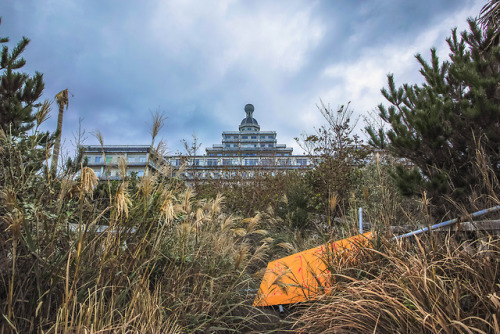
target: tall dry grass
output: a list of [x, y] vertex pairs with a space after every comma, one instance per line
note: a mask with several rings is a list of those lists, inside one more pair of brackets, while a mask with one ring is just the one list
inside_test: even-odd
[[[263, 266], [269, 242], [258, 218], [247, 220], [223, 213], [224, 198], [220, 196], [206, 200], [197, 200], [191, 189], [182, 187], [167, 176], [149, 174], [134, 186], [128, 179], [117, 183], [98, 184], [91, 168], [82, 167], [79, 174], [71, 175], [62, 180], [46, 178], [42, 172], [23, 169], [23, 153], [11, 138], [4, 137], [0, 154], [0, 279], [0, 333], [48, 333], [71, 332], [79, 333], [120, 332], [155, 333], [245, 331], [255, 326], [258, 313], [250, 309], [253, 296], [250, 292], [259, 282], [251, 277], [252, 269]], [[160, 170], [167, 170], [157, 161]]]
[[446, 239], [427, 238], [413, 242], [385, 243], [374, 249], [367, 249], [358, 256], [356, 264], [347, 266], [330, 266], [335, 282], [335, 291], [314, 303], [307, 309], [298, 314], [295, 329], [302, 333], [499, 333], [500, 299], [500, 237], [492, 237], [486, 236], [475, 241], [467, 241], [460, 243], [449, 235]]

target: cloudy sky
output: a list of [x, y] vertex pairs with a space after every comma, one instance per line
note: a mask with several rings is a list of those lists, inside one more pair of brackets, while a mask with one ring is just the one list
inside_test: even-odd
[[[69, 150], [72, 134], [78, 130], [79, 118], [83, 118], [82, 126], [89, 133], [97, 128], [101, 131], [106, 144], [148, 144], [151, 112], [158, 110], [164, 111], [168, 118], [160, 135], [165, 139], [172, 155], [182, 149], [181, 140], [196, 135], [204, 148], [221, 141], [221, 131], [234, 131], [243, 117], [245, 104], [252, 103], [255, 107], [254, 117], [258, 120], [262, 130], [278, 131], [278, 142], [293, 146], [296, 153], [302, 153], [293, 138], [321, 124], [321, 116], [316, 107], [321, 100], [334, 107], [351, 101], [351, 106], [357, 115], [366, 115], [384, 100], [379, 91], [385, 85], [387, 73], [394, 73], [397, 84], [421, 82], [414, 54], [421, 53], [428, 59], [430, 47], [436, 47], [443, 59], [448, 55], [445, 39], [453, 27], [465, 30], [467, 17], [476, 17], [486, 1], [468, 0], [356, 0], [346, 1], [280, 0], [272, 1], [254, 0], [179, 0], [175, 1], [91, 0], [2, 0], [0, 4], [0, 36], [9, 36], [11, 48], [24, 35], [32, 40], [23, 56], [27, 61], [25, 72], [43, 72], [46, 86], [44, 98], [52, 98], [62, 89], [68, 88], [73, 95], [64, 118], [63, 137]], [[55, 106], [47, 129], [55, 129], [57, 115]], [[86, 144], [97, 144], [96, 139], [89, 135]]]

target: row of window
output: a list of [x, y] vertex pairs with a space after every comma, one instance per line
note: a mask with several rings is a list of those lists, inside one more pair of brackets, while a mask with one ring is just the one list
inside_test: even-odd
[[252, 131], [259, 131], [259, 129], [257, 128], [248, 127], [245, 129], [244, 127], [243, 130]]
[[[259, 147], [259, 145], [257, 144], [241, 144], [241, 147], [244, 148], [254, 148]], [[237, 148], [239, 147], [238, 144], [225, 144], [225, 147], [228, 148], [234, 147], [232, 148]], [[271, 148], [274, 147], [274, 144], [261, 144], [260, 143], [260, 147], [264, 148], [267, 147]]]
[[[269, 139], [274, 140], [276, 136], [272, 135], [267, 136], [263, 135], [259, 136], [253, 135], [249, 136], [247, 135], [243, 135], [242, 134], [241, 139], [255, 139], [259, 138], [262, 140]], [[224, 140], [229, 140], [233, 139], [238, 140], [240, 136], [236, 135], [232, 136], [233, 135], [226, 135], [225, 137], [224, 135]]]
[[[233, 172], [217, 172], [205, 172], [197, 173], [185, 172], [181, 174], [183, 178], [188, 179], [192, 179], [196, 178], [201, 179], [221, 179], [219, 178], [228, 179], [239, 175], [245, 178], [250, 178], [254, 177], [258, 175], [267, 175], [258, 173], [260, 172], [248, 171], [244, 171], [240, 173], [232, 171]], [[274, 176], [277, 174], [274, 172], [270, 174]]]
[[[255, 166], [259, 165], [266, 166], [273, 166], [276, 162], [272, 159], [245, 158], [243, 161], [243, 165], [248, 166]], [[240, 164], [237, 159], [222, 159], [221, 166], [239, 166]], [[303, 158], [295, 159], [295, 166], [307, 166], [308, 162], [308, 159]], [[278, 159], [278, 164], [282, 166], [292, 166], [292, 159]], [[206, 166], [219, 166], [219, 159], [206, 159]], [[192, 163], [196, 166], [203, 166], [202, 159], [195, 159], [191, 161], [193, 162], [188, 162], [188, 164]], [[172, 166], [180, 166], [181, 162], [180, 159], [172, 159], [170, 162]]]
[[[223, 153], [225, 154], [219, 153], [210, 153], [207, 155], [213, 157], [217, 156], [221, 157], [222, 156], [239, 156], [241, 155], [238, 153]], [[242, 153], [241, 156], [245, 157], [248, 156], [256, 156], [259, 154], [255, 153]], [[290, 156], [290, 153], [276, 153], [276, 156]], [[259, 155], [261, 155], [260, 153]]]
[[[94, 171], [97, 177], [105, 176], [107, 177], [120, 176], [120, 172], [118, 171], [106, 171], [103, 173], [101, 173], [101, 170], [95, 169], [94, 170]], [[127, 175], [131, 177], [134, 172], [137, 177], [143, 177], [144, 175], [144, 170], [139, 170], [141, 171], [127, 171]]]
[[[128, 162], [145, 162], [147, 161], [147, 157], [145, 156], [139, 156], [133, 157], [135, 156], [130, 156], [126, 158]], [[104, 161], [102, 156], [97, 156], [93, 157], [89, 156], [88, 158], [89, 162], [92, 162], [99, 163]], [[110, 163], [113, 162], [113, 156], [106, 156], [106, 163]]]

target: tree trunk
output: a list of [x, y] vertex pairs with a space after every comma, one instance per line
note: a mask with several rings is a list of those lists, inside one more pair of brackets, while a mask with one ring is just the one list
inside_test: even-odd
[[69, 98], [68, 95], [68, 88], [56, 94], [56, 100], [59, 107], [58, 121], [56, 131], [57, 136], [55, 140], [53, 152], [50, 173], [54, 178], [57, 173], [57, 168], [60, 151], [62, 133], [63, 117], [64, 107], [68, 107]]
[[55, 139], [51, 164], [51, 173], [54, 177], [56, 175], [57, 171], [58, 160], [60, 151], [62, 132], [63, 117], [64, 105], [60, 103], [59, 108], [59, 112], [58, 117], [57, 128], [56, 130], [57, 136]]

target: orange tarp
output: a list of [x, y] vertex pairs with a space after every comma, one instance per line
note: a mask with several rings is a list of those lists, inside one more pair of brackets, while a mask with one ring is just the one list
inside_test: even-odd
[[281, 305], [306, 301], [314, 298], [318, 295], [331, 290], [330, 283], [330, 273], [327, 269], [324, 259], [333, 254], [341, 254], [341, 256], [348, 256], [356, 247], [360, 246], [367, 247], [373, 236], [371, 232], [358, 235], [303, 251], [268, 263], [266, 272], [263, 278], [257, 295], [254, 301], [254, 306], [262, 306]]

